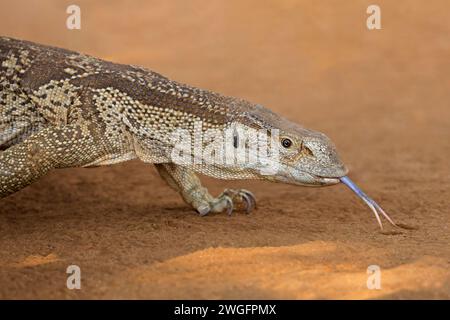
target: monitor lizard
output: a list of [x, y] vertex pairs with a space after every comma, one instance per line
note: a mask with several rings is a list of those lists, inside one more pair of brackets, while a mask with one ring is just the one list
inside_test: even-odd
[[[191, 206], [201, 215], [225, 211], [231, 214], [237, 202], [245, 205], [246, 212], [252, 211], [256, 204], [255, 196], [246, 189], [227, 189], [217, 197], [212, 196], [199, 180], [198, 173], [221, 179], [258, 179], [304, 186], [325, 186], [337, 184], [341, 181], [349, 185], [349, 180], [344, 180], [348, 170], [339, 157], [335, 146], [327, 136], [322, 133], [305, 128], [282, 117], [262, 106], [242, 99], [226, 96], [173, 81], [157, 73], [141, 67], [110, 62], [68, 50], [0, 36], [0, 199], [31, 184], [54, 168], [103, 166], [135, 159], [154, 164], [160, 175]], [[270, 137], [278, 149], [277, 170], [271, 173], [262, 172], [261, 164], [257, 162], [250, 165], [211, 163], [178, 163], [172, 159], [174, 144], [171, 134], [181, 129], [190, 134], [203, 133], [210, 129], [222, 131], [237, 124], [257, 130], [277, 130], [278, 134]]]

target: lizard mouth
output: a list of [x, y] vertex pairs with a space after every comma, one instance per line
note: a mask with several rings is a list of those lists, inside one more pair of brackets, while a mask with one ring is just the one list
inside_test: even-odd
[[337, 184], [341, 182], [341, 178], [347, 174], [348, 173], [348, 169], [344, 166], [340, 167], [334, 168], [331, 170], [326, 170], [324, 175], [315, 174], [310, 172], [309, 173], [316, 181], [320, 183], [320, 185], [333, 185]]
[[335, 177], [323, 177], [312, 174], [311, 174], [318, 183], [323, 186], [328, 185], [334, 185], [340, 183], [340, 179]]
[[340, 179], [335, 177], [325, 177], [316, 175], [311, 173], [303, 172], [300, 174], [304, 177], [300, 178], [293, 176], [291, 176], [288, 178], [279, 177], [279, 181], [299, 185], [303, 186], [318, 187], [329, 186], [334, 185], [340, 183]]
[[348, 171], [344, 166], [341, 170], [331, 170], [325, 171], [323, 175], [319, 173], [320, 174], [310, 172], [293, 167], [289, 167], [287, 171], [277, 177], [277, 180], [281, 182], [304, 186], [316, 187], [329, 186], [338, 184], [341, 182], [340, 177], [345, 176]]

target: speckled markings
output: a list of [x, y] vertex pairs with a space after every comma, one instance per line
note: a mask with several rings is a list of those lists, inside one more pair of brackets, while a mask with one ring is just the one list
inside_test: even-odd
[[[230, 179], [257, 178], [283, 182], [300, 183], [299, 178], [289, 169], [299, 163], [313, 173], [331, 173], [344, 170], [330, 142], [322, 135], [289, 122], [264, 108], [241, 99], [225, 96], [172, 81], [156, 73], [140, 67], [112, 63], [71, 51], [8, 38], [0, 37], [0, 151], [0, 197], [4, 197], [32, 183], [53, 168], [98, 166], [111, 164], [136, 158], [149, 163], [154, 163], [162, 177], [190, 204], [201, 214], [233, 209], [233, 200], [244, 201], [249, 212], [254, 208], [254, 199], [250, 192], [243, 190], [227, 190], [217, 198], [212, 197], [201, 185], [194, 172], [200, 172], [214, 177]], [[182, 166], [172, 163], [170, 156], [173, 146], [169, 135], [178, 129], [184, 129], [193, 135], [197, 122], [201, 122], [201, 130], [229, 128], [234, 122], [258, 129], [279, 129], [292, 143], [290, 150], [284, 150], [281, 161], [285, 163], [285, 169], [275, 176], [262, 176], [256, 172], [258, 168], [221, 167], [213, 165]], [[313, 180], [311, 173], [308, 179], [317, 184], [319, 180]]]

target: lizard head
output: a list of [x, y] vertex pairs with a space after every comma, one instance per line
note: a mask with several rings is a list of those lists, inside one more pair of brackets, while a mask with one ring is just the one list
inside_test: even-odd
[[268, 179], [279, 182], [310, 186], [322, 186], [336, 184], [340, 182], [339, 178], [346, 175], [348, 171], [344, 164], [342, 163], [332, 142], [327, 136], [322, 133], [301, 128], [290, 127], [289, 129], [285, 128], [280, 130], [278, 139], [279, 147], [278, 172]]
[[250, 117], [260, 125], [257, 126], [269, 129], [276, 129], [278, 134], [272, 143], [276, 143], [278, 147], [277, 164], [277, 170], [272, 173], [266, 174], [262, 174], [260, 178], [272, 181], [307, 186], [323, 186], [336, 184], [340, 182], [339, 178], [344, 176], [349, 172], [339, 157], [334, 144], [325, 134], [315, 131], [307, 129], [280, 116], [260, 106], [256, 106], [256, 110], [251, 113]]

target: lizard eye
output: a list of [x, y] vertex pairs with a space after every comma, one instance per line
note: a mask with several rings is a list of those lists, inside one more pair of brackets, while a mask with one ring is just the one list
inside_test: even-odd
[[281, 141], [282, 146], [285, 148], [290, 148], [292, 145], [292, 140], [291, 140], [287, 138], [283, 138]]

